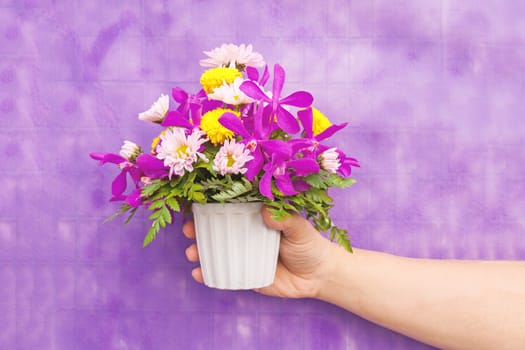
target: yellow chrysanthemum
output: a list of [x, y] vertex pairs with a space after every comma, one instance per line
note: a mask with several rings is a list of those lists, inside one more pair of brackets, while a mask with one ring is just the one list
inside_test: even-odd
[[218, 67], [216, 68], [212, 68], [207, 70], [201, 75], [200, 82], [204, 89], [207, 94], [212, 93], [214, 89], [223, 85], [224, 84], [232, 84], [237, 77], [242, 77], [242, 73], [238, 70], [234, 68]]
[[201, 120], [200, 127], [207, 135], [207, 136], [214, 145], [221, 144], [227, 139], [231, 139], [234, 135], [232, 131], [224, 127], [218, 120], [225, 112], [230, 112], [240, 116], [239, 113], [229, 109], [219, 108], [209, 111], [202, 116]]
[[153, 139], [151, 146], [152, 154], [156, 154], [156, 148], [158, 145], [160, 141], [160, 136], [162, 136], [166, 134], [166, 130], [163, 130], [158, 136]]
[[320, 134], [322, 132], [332, 125], [330, 121], [325, 115], [315, 108], [312, 107], [313, 121], [313, 134], [316, 135]]

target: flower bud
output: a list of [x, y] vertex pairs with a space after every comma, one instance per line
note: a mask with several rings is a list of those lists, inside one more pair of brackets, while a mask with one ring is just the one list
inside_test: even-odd
[[139, 155], [143, 153], [141, 147], [131, 141], [125, 140], [123, 145], [122, 146], [119, 154], [126, 159], [131, 162], [134, 162]]

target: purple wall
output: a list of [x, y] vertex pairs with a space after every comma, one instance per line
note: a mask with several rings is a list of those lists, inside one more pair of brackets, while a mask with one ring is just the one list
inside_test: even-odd
[[227, 292], [208, 289], [193, 282], [183, 251], [190, 242], [181, 235], [179, 226], [173, 227], [145, 250], [140, 245], [148, 223], [140, 218], [123, 228], [120, 220], [102, 225], [102, 220], [117, 208], [107, 201], [113, 172], [98, 167], [87, 156], [88, 151], [117, 151], [124, 138], [145, 144], [158, 129], [136, 120], [136, 115], [175, 85], [194, 89], [201, 70], [197, 63], [203, 52], [224, 42], [251, 43], [271, 63], [281, 63], [288, 71], [288, 92], [301, 87], [314, 93], [317, 107], [338, 122], [349, 120], [352, 124], [336, 139], [338, 144], [362, 161], [355, 187], [337, 194], [337, 221], [350, 229], [355, 246], [411, 256], [445, 258], [525, 259], [525, 124], [524, 119], [525, 5], [515, 1], [413, 0], [311, 1], [299, 7], [291, 1], [192, 1], [106, 0], [102, 1], [0, 0], [0, 179], [0, 349], [424, 349], [428, 347], [371, 324], [333, 306], [310, 300], [278, 300], [248, 292]]

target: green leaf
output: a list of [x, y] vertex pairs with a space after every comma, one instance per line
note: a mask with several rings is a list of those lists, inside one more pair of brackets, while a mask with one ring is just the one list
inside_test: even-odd
[[327, 194], [326, 190], [325, 190], [313, 188], [306, 192], [307, 196], [317, 203], [330, 203], [333, 201], [331, 197]]
[[160, 227], [157, 221], [153, 222], [148, 232], [143, 241], [143, 247], [145, 247], [149, 245], [156, 237], [156, 236], [160, 229]]
[[147, 198], [154, 194], [157, 191], [162, 187], [166, 185], [169, 182], [166, 180], [160, 179], [158, 180], [153, 180], [152, 183], [147, 185], [142, 188], [141, 193], [141, 197], [143, 198]]
[[123, 204], [122, 204], [118, 212], [115, 213], [110, 216], [104, 220], [104, 223], [108, 222], [121, 215], [125, 213], [132, 208], [131, 207], [129, 204], [125, 203]]
[[194, 194], [193, 192], [191, 199], [197, 202], [202, 204], [206, 203], [206, 196], [201, 192], [195, 192]]
[[330, 241], [332, 241], [333, 242], [335, 238], [336, 233], [336, 229], [337, 229], [334, 225], [330, 231], [330, 239], [329, 237]]
[[160, 215], [161, 215], [160, 210], [157, 210], [153, 212], [148, 218], [153, 221], [158, 219]]
[[225, 190], [218, 193], [212, 196], [212, 200], [213, 199], [220, 202], [224, 202], [240, 196], [251, 191], [253, 187], [249, 181], [246, 180], [242, 182], [238, 181], [232, 183], [231, 189]]
[[322, 176], [319, 174], [311, 174], [305, 178], [306, 182], [315, 188], [326, 188]]
[[171, 197], [166, 200], [166, 202], [167, 206], [171, 209], [176, 212], [180, 212], [180, 206], [178, 202], [175, 197]]
[[125, 221], [124, 224], [128, 224], [134, 216], [138, 209], [138, 207], [136, 207], [132, 209], [131, 212], [128, 217]]
[[166, 206], [164, 206], [159, 210], [160, 212], [160, 216], [158, 217], [163, 219], [162, 220], [169, 224], [173, 223], [172, 222], [172, 217], [170, 212]]
[[158, 209], [164, 206], [164, 202], [161, 200], [156, 200], [158, 201], [154, 201], [147, 209], [151, 211]]
[[341, 188], [349, 187], [355, 183], [356, 183], [356, 180], [352, 178], [344, 178], [336, 174], [331, 174], [327, 179], [327, 185], [331, 187], [335, 186]]
[[334, 227], [333, 230], [335, 229], [335, 238], [338, 244], [346, 249], [347, 251], [352, 252], [352, 248], [346, 230], [343, 230], [336, 227]]

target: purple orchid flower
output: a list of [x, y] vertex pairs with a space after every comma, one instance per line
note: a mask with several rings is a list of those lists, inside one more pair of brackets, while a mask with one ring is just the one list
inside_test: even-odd
[[[89, 153], [90, 157], [95, 160], [98, 160], [100, 164], [110, 163], [118, 165], [121, 171], [115, 178], [112, 183], [112, 193], [113, 197], [109, 201], [125, 201], [133, 207], [140, 205], [140, 198], [137, 199], [136, 191], [140, 189], [139, 183], [142, 176], [142, 172], [136, 165], [119, 155], [108, 153]], [[127, 187], [127, 175], [129, 174], [136, 189], [129, 196], [123, 195]]]
[[310, 106], [313, 102], [313, 98], [311, 94], [305, 91], [297, 91], [283, 98], [280, 98], [285, 79], [285, 71], [280, 65], [276, 64], [274, 67], [274, 77], [272, 91], [272, 97], [270, 97], [261, 89], [259, 85], [252, 81], [244, 81], [240, 88], [247, 96], [266, 103], [271, 110], [269, 117], [272, 121], [276, 118], [278, 126], [284, 131], [290, 134], [294, 134], [298, 132], [300, 128], [296, 118], [288, 111], [282, 105], [288, 105], [305, 108]]
[[219, 107], [223, 104], [219, 101], [209, 100], [206, 97], [206, 93], [201, 89], [197, 94], [189, 94], [181, 88], [172, 88], [172, 95], [175, 101], [179, 102], [178, 109], [169, 111], [160, 125], [167, 127], [172, 126], [183, 127], [190, 131], [195, 128], [200, 126], [201, 116], [208, 111]]
[[165, 166], [163, 161], [157, 158], [150, 154], [141, 154], [136, 160], [137, 167], [141, 170], [144, 175], [150, 179], [158, 179], [167, 177], [169, 173], [169, 168]]
[[322, 141], [330, 137], [337, 132], [347, 126], [348, 123], [334, 124], [329, 127], [317, 135], [314, 135], [313, 128], [313, 116], [312, 107], [298, 111], [298, 117], [303, 127], [303, 138], [296, 139], [289, 141], [297, 147], [303, 147], [303, 155], [309, 155], [316, 156], [320, 153], [330, 148], [327, 146], [320, 143]]
[[302, 123], [305, 135], [306, 138], [314, 140], [319, 142], [331, 136], [348, 125], [347, 122], [340, 124], [333, 124], [317, 135], [314, 135], [313, 130], [313, 114], [312, 109], [313, 108], [309, 107], [298, 112], [298, 117]]
[[[122, 171], [115, 177], [112, 183], [112, 197], [109, 201], [124, 201], [133, 207], [138, 207], [141, 203], [141, 198], [140, 196], [142, 188], [141, 183], [144, 177], [151, 179], [163, 178], [168, 176], [168, 168], [164, 166], [162, 161], [149, 154], [142, 154], [136, 159], [135, 164], [129, 161], [120, 155], [108, 153], [89, 153], [90, 157], [95, 160], [98, 160], [101, 165], [108, 163], [116, 164]], [[129, 173], [135, 188], [129, 195], [124, 194], [128, 185], [126, 177]]]
[[339, 154], [339, 158], [341, 162], [341, 164], [337, 172], [338, 173], [344, 177], [347, 177], [351, 175], [351, 167], [360, 167], [360, 165], [357, 159], [348, 157], [343, 152], [338, 149], [335, 151]]
[[246, 67], [246, 72], [249, 79], [253, 81], [258, 82], [258, 85], [264, 87], [269, 78], [268, 64], [267, 66], [266, 64], [260, 81], [259, 80], [259, 73], [257, 69], [258, 68], [252, 67], [250, 66]]
[[[331, 148], [320, 143], [323, 140], [331, 136], [345, 127], [349, 123], [334, 124], [329, 127], [317, 135], [313, 135], [313, 116], [311, 107], [298, 112], [298, 116], [304, 128], [304, 138], [290, 141], [297, 147], [304, 147], [302, 150], [303, 155], [315, 158], [321, 153]], [[343, 152], [338, 149], [336, 151], [341, 164], [337, 171], [341, 175], [344, 177], [350, 176], [351, 172], [351, 167], [360, 167], [358, 161], [354, 158], [347, 157]]]
[[[246, 121], [251, 117], [247, 116], [240, 118], [234, 114], [229, 112], [224, 113], [219, 119], [219, 122], [225, 127], [232, 131], [236, 134], [242, 136], [242, 140], [240, 142], [246, 145], [246, 146], [251, 152], [253, 159], [246, 163], [247, 172], [245, 174], [246, 178], [251, 182], [258, 175], [263, 166], [264, 160], [264, 156], [260, 146], [260, 142], [269, 138], [269, 133], [264, 132], [269, 129], [264, 124], [265, 118], [263, 118], [264, 108], [259, 106], [251, 122]], [[247, 127], [246, 123], [250, 123], [250, 127]]]
[[272, 179], [275, 179], [275, 184], [278, 190], [285, 195], [293, 195], [297, 194], [296, 188], [300, 187], [301, 189], [305, 182], [300, 180], [296, 183], [292, 180], [292, 176], [307, 176], [314, 173], [318, 173], [320, 169], [319, 165], [316, 160], [309, 158], [305, 158], [293, 159], [294, 152], [291, 145], [281, 140], [266, 140], [261, 142], [265, 152], [271, 154], [270, 162], [264, 165], [263, 169], [265, 172], [261, 178], [259, 185], [259, 190], [262, 195], [272, 200], [274, 199], [272, 191]]

